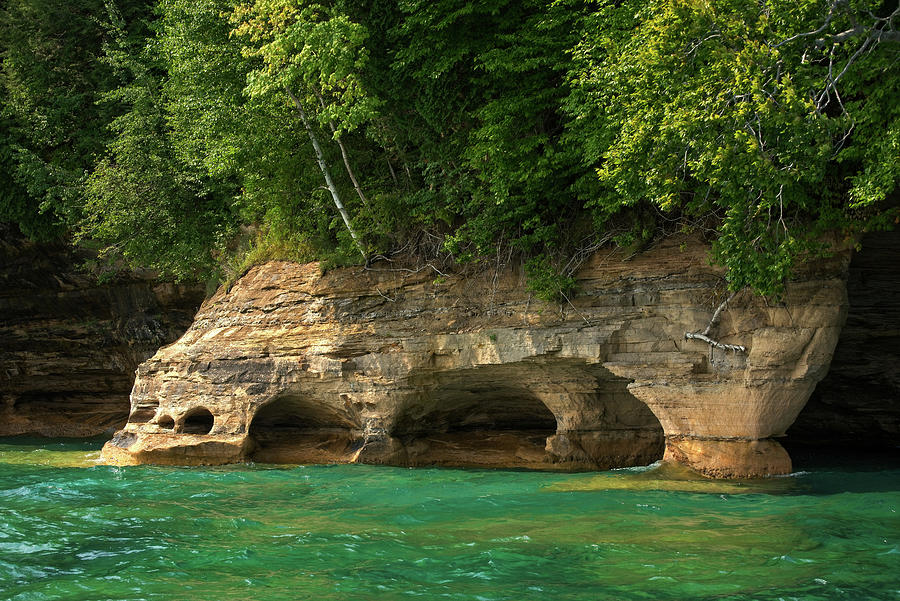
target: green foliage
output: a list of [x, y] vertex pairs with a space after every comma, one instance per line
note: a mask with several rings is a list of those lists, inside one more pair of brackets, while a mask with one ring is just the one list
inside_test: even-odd
[[560, 302], [567, 301], [574, 294], [576, 287], [576, 281], [574, 277], [561, 273], [559, 269], [553, 265], [547, 256], [539, 256], [531, 259], [526, 263], [526, 273], [528, 277], [528, 289], [535, 293], [541, 299], [552, 302]]
[[25, 236], [33, 240], [48, 241], [56, 239], [61, 236], [62, 230], [52, 212], [41, 212], [37, 203], [15, 179], [14, 174], [17, 166], [15, 144], [7, 119], [0, 112], [0, 222], [14, 223]]
[[284, 88], [289, 88], [301, 97], [308, 110], [314, 108], [321, 126], [334, 122], [336, 136], [356, 129], [377, 116], [378, 100], [367, 94], [359, 79], [359, 72], [365, 68], [368, 54], [365, 44], [367, 36], [365, 27], [351, 20], [349, 16], [323, 4], [288, 0], [258, 0], [252, 3], [237, 5], [232, 16], [236, 34], [245, 40], [244, 55], [260, 59], [259, 67], [249, 73], [247, 91], [250, 96], [264, 96], [271, 93], [282, 94]]
[[508, 240], [525, 252], [541, 251], [560, 237], [559, 227], [578, 209], [570, 189], [575, 177], [578, 157], [559, 142], [564, 123], [558, 106], [567, 93], [563, 79], [570, 61], [566, 51], [577, 41], [573, 26], [578, 12], [541, 2], [500, 0], [476, 4], [445, 0], [438, 2], [411, 1], [401, 4], [403, 19], [392, 32], [398, 48], [393, 68], [402, 89], [388, 92], [400, 103], [409, 103], [405, 90], [416, 89], [410, 110], [418, 117], [408, 129], [409, 143], [419, 148], [424, 179], [429, 188], [439, 191], [426, 206], [429, 211], [460, 216], [463, 222], [448, 240], [451, 250], [479, 255], [491, 252], [498, 240]]
[[[106, 0], [8, 0], [0, 11], [3, 60], [0, 123], [0, 220], [16, 222], [30, 236], [52, 237], [68, 232], [103, 245], [108, 254], [182, 278], [237, 275], [262, 259], [320, 259], [330, 266], [360, 262], [353, 230], [369, 253], [387, 255], [398, 249], [475, 262], [498, 256], [500, 247], [525, 263], [531, 289], [544, 299], [563, 300], [574, 292], [573, 270], [597, 245], [612, 239], [632, 253], [671, 230], [692, 229], [706, 233], [731, 287], [778, 295], [798, 262], [825, 251], [833, 233], [844, 239], [894, 223], [900, 177], [899, 12], [888, 1], [585, 0], [402, 0]], [[328, 191], [308, 135], [317, 139], [334, 186]], [[350, 224], [344, 224], [333, 196], [340, 197]]]
[[0, 208], [0, 219], [15, 221], [31, 236], [45, 238], [57, 236], [81, 215], [83, 182], [87, 173], [102, 152], [109, 137], [105, 126], [119, 111], [118, 106], [96, 102], [104, 93], [114, 88], [117, 82], [108, 64], [101, 60], [104, 45], [110, 40], [111, 19], [118, 19], [121, 36], [141, 36], [141, 18], [147, 14], [149, 3], [145, 1], [127, 0], [106, 4], [101, 0], [8, 0], [0, 11], [0, 47], [2, 51], [3, 122], [2, 159], [15, 190]]
[[239, 249], [229, 257], [226, 264], [224, 284], [227, 289], [252, 267], [270, 261], [279, 260], [303, 263], [311, 261], [316, 258], [317, 253], [303, 236], [284, 228], [282, 224], [275, 223], [266, 226], [264, 230], [255, 232], [246, 232], [243, 239], [239, 241]]
[[182, 162], [216, 180], [233, 181], [242, 164], [259, 154], [261, 145], [270, 142], [278, 128], [267, 126], [269, 119], [258, 107], [248, 104], [243, 95], [247, 73], [251, 67], [241, 54], [241, 45], [230, 37], [231, 29], [222, 14], [233, 7], [231, 0], [160, 0], [157, 9], [159, 18], [154, 39], [148, 45], [157, 58], [159, 73], [164, 74], [160, 81], [166, 120], [174, 152]]
[[105, 95], [104, 101], [128, 107], [127, 111], [112, 120], [109, 127], [116, 135], [87, 181], [84, 208], [85, 217], [79, 224], [78, 237], [95, 239], [107, 245], [106, 251], [122, 256], [131, 263], [155, 268], [164, 275], [178, 279], [199, 279], [211, 276], [217, 269], [215, 255], [222, 252], [230, 229], [234, 227], [234, 212], [225, 186], [207, 179], [192, 162], [182, 160], [174, 146], [166, 111], [166, 97], [159, 73], [164, 73], [164, 63], [156, 45], [135, 45], [123, 35], [107, 51], [107, 60], [122, 79], [121, 86]]
[[[873, 209], [897, 188], [895, 129], [900, 110], [897, 43], [868, 46], [869, 37], [887, 24], [873, 20], [870, 10], [883, 15], [889, 3], [835, 3], [833, 17], [826, 23], [829, 3], [816, 0], [752, 3], [724, 0], [705, 3], [676, 0], [606, 3], [585, 21], [586, 32], [575, 49], [576, 68], [570, 74], [574, 90], [566, 106], [575, 119], [570, 139], [582, 146], [586, 160], [596, 167], [601, 188], [587, 203], [600, 224], [625, 207], [646, 201], [665, 213], [688, 220], [714, 216], [718, 219], [714, 257], [728, 268], [727, 277], [733, 289], [749, 286], [763, 294], [778, 293], [798, 258], [822, 251], [824, 233], [838, 228], [854, 233], [872, 226]], [[861, 35], [840, 39], [837, 35], [861, 23]]]

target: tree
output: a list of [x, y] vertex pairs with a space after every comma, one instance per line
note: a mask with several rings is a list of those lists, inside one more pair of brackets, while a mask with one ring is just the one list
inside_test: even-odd
[[140, 39], [131, 39], [119, 28], [120, 36], [107, 47], [105, 60], [121, 80], [120, 86], [104, 95], [103, 102], [128, 108], [109, 123], [110, 130], [115, 134], [87, 181], [83, 209], [85, 216], [79, 223], [78, 236], [105, 243], [107, 251], [132, 263], [156, 269], [164, 276], [180, 279], [201, 279], [217, 272], [217, 255], [223, 253], [231, 231], [236, 227], [236, 212], [231, 200], [233, 186], [227, 181], [209, 179], [205, 171], [198, 168], [204, 161], [186, 160], [174, 143], [165, 94], [166, 66], [160, 45]]
[[[396, 60], [392, 66], [402, 84], [392, 95], [390, 104], [409, 105], [431, 129], [416, 127], [426, 139], [411, 140], [419, 147], [431, 187], [443, 188], [452, 211], [464, 215], [465, 222], [453, 236], [460, 246], [467, 241], [475, 242], [475, 254], [491, 252], [497, 239], [514, 240], [523, 251], [544, 251], [560, 242], [559, 227], [578, 208], [571, 193], [578, 157], [560, 144], [565, 120], [559, 105], [567, 93], [564, 76], [570, 60], [566, 51], [578, 41], [574, 26], [579, 12], [541, 2], [513, 2], [506, 0], [475, 4], [446, 0], [437, 2], [411, 1], [403, 4], [403, 18], [395, 29]], [[451, 189], [452, 181], [459, 177], [468, 183], [464, 188]], [[402, 98], [411, 89], [417, 90], [413, 98]]]
[[648, 206], [667, 216], [713, 229], [715, 259], [728, 268], [726, 276], [733, 290], [748, 286], [763, 294], [777, 294], [798, 260], [825, 250], [824, 233], [837, 230], [849, 235], [886, 224], [896, 213], [885, 205], [898, 186], [897, 151], [900, 84], [894, 29], [899, 12], [885, 2], [769, 1], [757, 4], [726, 0], [704, 3], [675, 0], [605, 3], [586, 21], [582, 40], [574, 50], [576, 66], [569, 75], [574, 90], [567, 107], [575, 119], [570, 138], [580, 143], [587, 161], [596, 168], [601, 185], [598, 197], [586, 201], [601, 227], [610, 217], [631, 206]]
[[852, 239], [866, 229], [889, 226], [896, 215], [900, 140], [899, 8], [877, 0], [767, 0], [755, 4], [730, 0], [555, 0], [491, 0], [475, 3], [464, 0], [158, 0], [151, 14], [149, 1], [9, 0], [4, 9], [0, 160], [10, 175], [0, 196], [0, 218], [17, 221], [24, 230], [57, 234], [71, 228], [131, 260], [180, 277], [239, 270], [249, 261], [277, 256], [326, 258], [342, 264], [401, 250], [457, 262], [524, 260], [532, 287], [545, 297], [564, 298], [575, 284], [574, 271], [591, 252], [610, 239], [638, 250], [651, 239], [682, 227], [706, 233], [732, 287], [777, 295], [797, 262], [826, 251], [831, 232]]
[[147, 15], [150, 4], [147, 0], [121, 0], [107, 4], [100, 0], [8, 0], [0, 11], [0, 45], [2, 49], [3, 123], [3, 160], [15, 191], [7, 196], [6, 208], [0, 218], [16, 221], [29, 236], [56, 237], [81, 216], [81, 195], [86, 174], [100, 154], [109, 137], [106, 126], [120, 110], [116, 105], [97, 103], [98, 99], [117, 84], [108, 64], [100, 60], [104, 46], [111, 38], [110, 10], [119, 18], [120, 35], [140, 37], [143, 33], [142, 19]]
[[239, 5], [234, 12], [235, 33], [248, 41], [244, 54], [261, 59], [260, 67], [249, 74], [247, 92], [253, 97], [268, 97], [283, 92], [293, 104], [313, 147], [318, 165], [337, 209], [350, 235], [362, 254], [367, 255], [363, 243], [356, 231], [332, 176], [312, 120], [314, 115], [319, 124], [329, 124], [342, 153], [344, 164], [361, 200], [366, 202], [340, 139], [342, 133], [351, 132], [376, 116], [379, 102], [366, 93], [356, 73], [366, 65], [365, 28], [342, 14], [317, 3], [282, 1], [262, 1]]

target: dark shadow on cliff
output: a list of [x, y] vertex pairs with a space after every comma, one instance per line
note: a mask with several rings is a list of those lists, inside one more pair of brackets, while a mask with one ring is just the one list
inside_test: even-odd
[[900, 293], [900, 231], [871, 233], [862, 240], [862, 249], [854, 255], [850, 263], [847, 284], [849, 307], [847, 319], [834, 354], [828, 374], [817, 386], [807, 404], [787, 433], [786, 446], [802, 444], [843, 451], [849, 449], [876, 449], [896, 453], [900, 437]]

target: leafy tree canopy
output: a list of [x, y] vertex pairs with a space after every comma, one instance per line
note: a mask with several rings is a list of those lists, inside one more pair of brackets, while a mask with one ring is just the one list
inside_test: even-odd
[[181, 278], [236, 274], [255, 257], [327, 258], [336, 263], [359, 261], [358, 248], [373, 257], [411, 248], [426, 260], [475, 261], [515, 255], [525, 261], [535, 290], [548, 297], [568, 295], [576, 268], [591, 251], [612, 240], [638, 248], [657, 237], [684, 228], [705, 233], [731, 287], [777, 295], [799, 262], [826, 251], [829, 235], [852, 240], [866, 230], [891, 226], [896, 218], [900, 171], [900, 10], [891, 1], [869, 0], [608, 0], [482, 0], [142, 0], [8, 0], [0, 11], [2, 74], [0, 217], [34, 236], [64, 232], [98, 240], [116, 255]]
[[900, 11], [886, 3], [770, 0], [764, 3], [664, 1], [606, 5], [585, 20], [587, 32], [575, 49], [576, 68], [570, 73], [573, 92], [566, 107], [575, 118], [571, 135], [595, 166], [602, 188], [587, 204], [599, 222], [629, 206], [647, 203], [664, 215], [702, 221], [714, 230], [716, 259], [726, 266], [732, 288], [750, 286], [763, 293], [777, 293], [798, 257], [820, 250], [824, 232], [838, 230], [850, 236], [885, 223], [894, 213], [883, 211], [897, 184], [900, 43], [892, 29]]

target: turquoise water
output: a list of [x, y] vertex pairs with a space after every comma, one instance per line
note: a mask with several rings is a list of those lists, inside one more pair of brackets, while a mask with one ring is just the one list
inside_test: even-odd
[[897, 465], [819, 466], [788, 477], [753, 483], [704, 481], [665, 466], [585, 474], [347, 466], [190, 468], [110, 467], [95, 465], [99, 443], [46, 442], [0, 441], [0, 600], [208, 600], [212, 601], [449, 599], [454, 600], [763, 600], [900, 599], [900, 470]]

